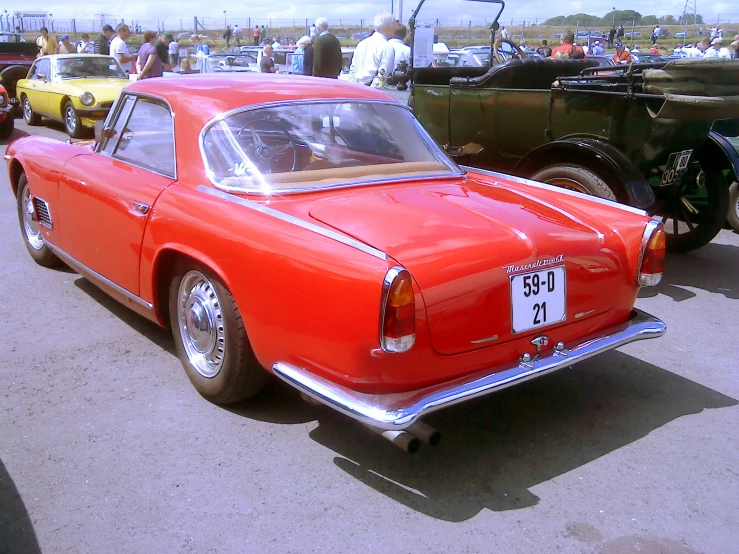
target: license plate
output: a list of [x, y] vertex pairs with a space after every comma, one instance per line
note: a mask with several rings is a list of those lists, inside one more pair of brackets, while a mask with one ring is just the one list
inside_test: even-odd
[[12, 105], [19, 105], [19, 100], [16, 98], [15, 97], [11, 97], [9, 100], [9, 103]]
[[565, 321], [566, 316], [566, 273], [564, 267], [555, 267], [545, 270], [510, 276], [512, 312], [512, 330], [514, 334]]
[[680, 182], [687, 170], [691, 155], [694, 150], [686, 150], [679, 152], [671, 153], [668, 158], [665, 171], [662, 177], [661, 186], [668, 186]]

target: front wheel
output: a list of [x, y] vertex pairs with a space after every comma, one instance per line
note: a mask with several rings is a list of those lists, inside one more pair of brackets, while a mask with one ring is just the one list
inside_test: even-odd
[[25, 172], [20, 177], [18, 185], [17, 200], [17, 209], [21, 231], [27, 249], [32, 258], [40, 265], [46, 267], [53, 267], [59, 264], [59, 260], [44, 241], [41, 232], [36, 216], [35, 207]]
[[667, 191], [668, 197], [663, 200], [665, 207], [656, 214], [661, 216], [666, 232], [667, 250], [674, 252], [687, 252], [701, 247], [709, 243], [721, 230], [726, 221], [729, 208], [729, 188], [725, 177], [720, 170], [706, 170], [702, 175], [698, 174], [694, 179], [684, 178], [682, 183]]
[[14, 128], [14, 121], [12, 113], [7, 113], [4, 120], [0, 124], [0, 139], [6, 139], [10, 137], [13, 132]]
[[35, 126], [40, 125], [41, 121], [41, 117], [33, 111], [30, 101], [27, 96], [23, 96], [22, 100], [23, 118], [27, 125], [31, 126]]
[[65, 130], [71, 138], [82, 138], [84, 131], [81, 121], [76, 112], [74, 106], [71, 101], [67, 101], [65, 104], [63, 109]]
[[583, 166], [558, 164], [540, 169], [530, 177], [532, 180], [546, 183], [583, 193], [592, 195], [611, 200], [617, 201], [615, 193], [607, 184], [607, 183], [596, 174]]
[[229, 404], [255, 395], [265, 386], [269, 375], [259, 364], [251, 348], [240, 312], [231, 293], [215, 274], [201, 264], [183, 261], [178, 266], [170, 285], [169, 298], [169, 313], [176, 349], [189, 379], [201, 395], [215, 404]]

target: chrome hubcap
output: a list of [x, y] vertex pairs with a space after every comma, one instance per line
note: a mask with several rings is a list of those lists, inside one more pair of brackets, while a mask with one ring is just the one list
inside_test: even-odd
[[197, 271], [190, 271], [183, 278], [178, 289], [178, 326], [184, 349], [189, 362], [202, 377], [211, 378], [216, 376], [222, 368], [225, 354], [225, 337], [223, 316], [219, 299], [213, 286], [203, 274]]
[[24, 108], [24, 116], [25, 114], [26, 119], [30, 120], [32, 116], [32, 109], [29, 100], [25, 97], [23, 106]]
[[22, 194], [23, 227], [27, 242], [30, 246], [36, 250], [41, 250], [44, 245], [39, 226], [35, 218], [35, 210], [32, 197], [28, 185], [25, 185]]
[[67, 128], [70, 132], [74, 132], [76, 129], [76, 116], [74, 111], [71, 107], [66, 110], [66, 122]]

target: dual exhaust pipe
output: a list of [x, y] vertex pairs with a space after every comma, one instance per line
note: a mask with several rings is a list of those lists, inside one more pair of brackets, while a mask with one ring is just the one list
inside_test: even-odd
[[[419, 450], [421, 441], [433, 447], [439, 445], [441, 438], [441, 433], [434, 428], [420, 421], [416, 421], [410, 426], [404, 430], [386, 430], [371, 426], [372, 425], [362, 424], [369, 430], [379, 435], [406, 452], [412, 454]], [[303, 400], [312, 405], [321, 406], [322, 403], [302, 392], [301, 396]]]
[[414, 453], [418, 451], [420, 447], [420, 443], [423, 442], [433, 447], [438, 445], [441, 439], [441, 433], [434, 428], [420, 421], [416, 421], [405, 430], [385, 430], [367, 425], [365, 427], [389, 441], [396, 446], [408, 453]]

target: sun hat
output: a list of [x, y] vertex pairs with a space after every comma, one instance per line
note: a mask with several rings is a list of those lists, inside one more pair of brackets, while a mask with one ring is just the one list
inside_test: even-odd
[[716, 37], [711, 41], [711, 45], [722, 44], [723, 40], [723, 38], [721, 37]]

